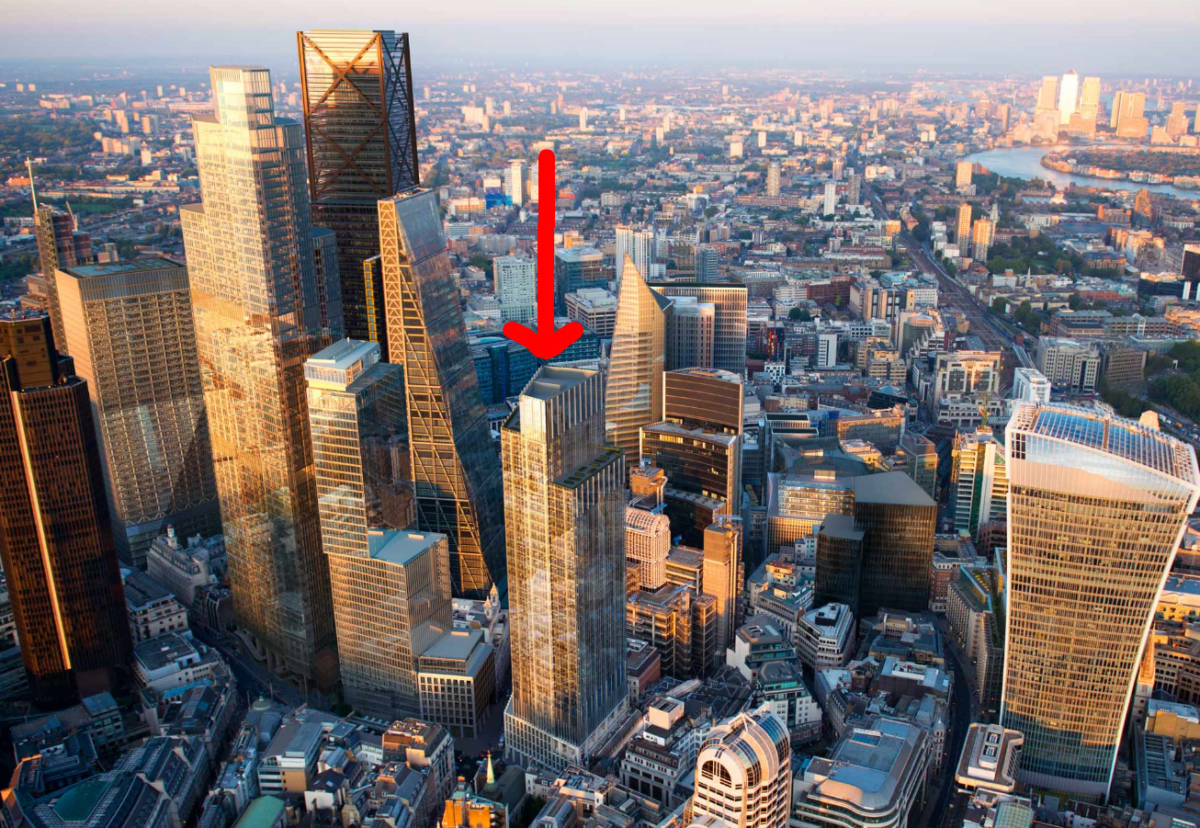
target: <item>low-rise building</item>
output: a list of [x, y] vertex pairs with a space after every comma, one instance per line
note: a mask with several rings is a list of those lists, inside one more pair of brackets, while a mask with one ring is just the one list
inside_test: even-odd
[[474, 738], [487, 722], [489, 708], [496, 698], [494, 655], [492, 647], [483, 641], [484, 634], [481, 629], [447, 632], [419, 656], [418, 679], [422, 719], [444, 725], [454, 738]]
[[123, 569], [122, 574], [126, 606], [132, 638], [135, 644], [167, 633], [183, 633], [189, 629], [187, 610], [174, 595], [143, 572], [135, 569]]
[[955, 780], [961, 791], [968, 793], [983, 789], [1005, 794], [1014, 793], [1017, 785], [1016, 775], [1024, 739], [1022, 733], [994, 724], [971, 723], [955, 773]]
[[796, 650], [802, 662], [815, 671], [843, 666], [850, 660], [855, 643], [854, 618], [847, 604], [831, 603], [805, 613], [797, 626], [796, 637]]
[[791, 825], [801, 828], [865, 828], [872, 826], [904, 828], [914, 808], [920, 808], [923, 802], [929, 755], [926, 735], [920, 727], [884, 718], [875, 718], [868, 726], [852, 728], [841, 738], [827, 757], [811, 757], [805, 761], [795, 779]]

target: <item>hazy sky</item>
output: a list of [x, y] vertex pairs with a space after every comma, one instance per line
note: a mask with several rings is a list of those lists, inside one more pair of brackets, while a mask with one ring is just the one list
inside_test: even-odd
[[295, 71], [294, 31], [303, 28], [391, 28], [411, 33], [414, 64], [440, 69], [472, 61], [513, 66], [580, 68], [765, 66], [877, 74], [915, 70], [1041, 73], [1076, 68], [1082, 73], [1200, 75], [1200, 0], [845, 0], [605, 0], [601, 3], [569, 0], [455, 0], [421, 3], [367, 0], [0, 0], [0, 59], [8, 68], [23, 61], [101, 60], [113, 64], [158, 59], [177, 64], [239, 61]]

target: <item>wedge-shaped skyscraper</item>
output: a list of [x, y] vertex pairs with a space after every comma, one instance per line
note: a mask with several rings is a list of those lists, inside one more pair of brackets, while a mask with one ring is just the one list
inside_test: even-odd
[[385, 304], [391, 362], [404, 365], [412, 477], [415, 491], [417, 527], [423, 531], [443, 533], [449, 537], [451, 576], [455, 596], [485, 598], [494, 583], [505, 592], [505, 550], [500, 464], [491, 442], [486, 411], [480, 400], [477, 377], [470, 357], [462, 311], [454, 284], [435, 192], [413, 189], [378, 203]]
[[1015, 410], [1006, 430], [1009, 478], [1006, 641], [1001, 723], [1025, 734], [1020, 776], [1027, 784], [1087, 796], [1105, 796], [1110, 786], [1128, 705], [1159, 595], [1200, 490], [1200, 476], [1193, 448], [1156, 430], [1090, 410], [1061, 405], [1022, 403]]
[[599, 372], [546, 366], [531, 380], [502, 429], [508, 557], [513, 693], [505, 714], [506, 749], [517, 762], [555, 769], [587, 760], [622, 721], [628, 692], [625, 681], [625, 455], [604, 443], [603, 388]]
[[180, 209], [189, 273], [197, 342], [237, 624], [252, 634], [272, 665], [277, 663], [330, 691], [336, 680], [335, 640], [327, 565], [321, 548], [303, 370], [305, 359], [341, 336], [339, 317], [322, 326], [322, 297], [337, 278], [336, 258], [316, 265], [304, 161], [304, 142], [299, 122], [274, 117], [269, 71], [251, 67], [215, 67], [210, 71], [216, 113], [193, 120], [202, 203]]
[[630, 258], [625, 256], [606, 388], [605, 427], [608, 442], [625, 452], [631, 463], [639, 456], [640, 428], [662, 420], [667, 314], [671, 302], [649, 287]]

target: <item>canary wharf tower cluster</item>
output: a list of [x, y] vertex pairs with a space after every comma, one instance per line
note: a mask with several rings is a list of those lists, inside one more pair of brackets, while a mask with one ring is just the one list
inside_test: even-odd
[[[809, 79], [763, 94], [764, 78], [679, 87], [482, 71], [415, 82], [409, 35], [383, 29], [297, 32], [298, 83], [258, 66], [211, 66], [202, 87], [114, 97], [98, 130], [105, 150], [183, 153], [192, 169], [176, 171], [178, 250], [168, 227], [155, 250], [102, 241], [104, 210], [73, 210], [23, 159], [39, 266], [18, 303], [0, 297], [0, 564], [0, 702], [16, 764], [0, 803], [4, 828], [282, 828], [286, 826], [622, 828], [1031, 828], [1035, 825], [1196, 828], [1200, 744], [1200, 476], [1182, 383], [1200, 383], [1200, 243], [1175, 243], [1200, 226], [1200, 201], [1032, 183], [992, 173], [977, 152], [1045, 140], [1051, 171], [1066, 138], [1080, 154], [1112, 152], [1112, 141], [1171, 141], [1171, 165], [1200, 152], [1182, 81], [1151, 111], [1137, 81], [1113, 86], [1111, 135], [1104, 129], [1105, 85], [1095, 76], [976, 86], [913, 80], [910, 91], [855, 91]], [[504, 323], [581, 325], [582, 335], [552, 354], [503, 336]], [[35, 106], [68, 120], [74, 94], [53, 92]], [[186, 122], [167, 148], [163, 122]]]

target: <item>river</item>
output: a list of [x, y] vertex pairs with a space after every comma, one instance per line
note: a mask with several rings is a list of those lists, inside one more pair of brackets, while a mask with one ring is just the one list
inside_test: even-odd
[[1135, 192], [1143, 188], [1153, 192], [1193, 201], [1200, 199], [1200, 191], [1189, 191], [1165, 184], [1148, 185], [1129, 181], [1100, 179], [1063, 173], [1043, 167], [1040, 162], [1042, 157], [1053, 149], [1064, 149], [1060, 147], [1026, 147], [1000, 148], [967, 155], [964, 159], [981, 165], [1000, 176], [1027, 179], [1039, 178], [1051, 182], [1061, 190], [1072, 184]]

